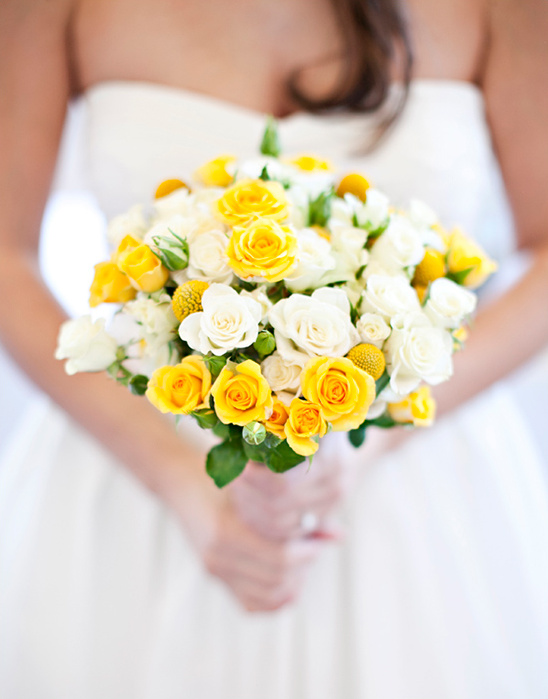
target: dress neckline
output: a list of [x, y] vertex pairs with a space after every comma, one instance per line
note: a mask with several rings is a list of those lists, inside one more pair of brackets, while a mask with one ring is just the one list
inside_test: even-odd
[[[224, 110], [228, 113], [238, 114], [254, 121], [263, 120], [267, 113], [213, 96], [208, 94], [166, 84], [140, 80], [124, 80], [111, 79], [98, 81], [83, 91], [79, 97], [83, 99], [92, 99], [96, 94], [127, 90], [137, 92], [148, 92], [158, 97], [163, 96], [184, 100], [197, 106], [205, 107], [209, 106], [217, 110]], [[420, 92], [444, 91], [468, 95], [483, 104], [483, 93], [478, 86], [470, 82], [462, 80], [423, 78], [411, 80], [410, 87], [410, 95]], [[328, 121], [368, 116], [375, 116], [376, 113], [344, 112], [335, 112], [331, 114], [318, 114], [302, 111], [297, 111], [277, 119], [278, 123], [284, 126], [293, 123], [299, 123], [302, 119]], [[402, 89], [401, 84], [392, 83], [392, 92]]]

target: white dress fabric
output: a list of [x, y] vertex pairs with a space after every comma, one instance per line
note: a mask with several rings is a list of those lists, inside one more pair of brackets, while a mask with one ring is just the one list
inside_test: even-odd
[[[221, 583], [204, 572], [173, 515], [103, 449], [47, 400], [38, 401], [23, 421], [0, 467], [0, 696], [6, 699], [531, 699], [548, 698], [548, 503], [545, 464], [514, 393], [504, 381], [376, 462], [363, 465], [359, 483], [343, 513], [348, 532], [343, 544], [327, 548], [313, 567], [299, 602], [275, 614], [245, 614]], [[375, 121], [366, 115], [315, 116], [299, 113], [280, 121], [284, 152], [318, 152], [335, 161], [342, 171], [360, 169], [398, 203], [415, 196], [434, 206], [446, 226], [457, 222], [477, 237], [498, 260], [510, 257], [514, 247], [512, 220], [486, 123], [481, 93], [469, 84], [443, 81], [415, 81], [402, 117], [372, 154], [363, 154]], [[108, 82], [93, 87], [85, 96], [87, 121], [83, 150], [91, 188], [109, 217], [149, 198], [159, 180], [175, 176], [186, 177], [206, 159], [225, 152], [253, 156], [265, 122], [261, 114], [203, 96], [148, 83]]]

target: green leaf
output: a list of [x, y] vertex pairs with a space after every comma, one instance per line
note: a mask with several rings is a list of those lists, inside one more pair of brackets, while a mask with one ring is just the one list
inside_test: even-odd
[[359, 427], [348, 432], [349, 441], [355, 448], [359, 448], [365, 441], [366, 425], [364, 421]]
[[199, 426], [203, 429], [211, 429], [215, 428], [219, 421], [214, 411], [213, 410], [201, 409], [203, 410], [198, 410], [191, 413], [198, 423]]
[[366, 420], [364, 424], [368, 427], [369, 426], [374, 426], [385, 429], [394, 427], [398, 424], [387, 414], [384, 414], [372, 420]]
[[209, 356], [204, 356], [203, 358], [206, 365], [213, 377], [217, 377], [220, 373], [223, 368], [226, 364], [226, 356], [219, 356], [211, 355]]
[[458, 272], [454, 272], [447, 274], [447, 278], [451, 280], [460, 285], [463, 285], [468, 275], [473, 271], [474, 267], [469, 268], [465, 269]]
[[206, 459], [206, 471], [218, 487], [222, 488], [232, 481], [241, 474], [247, 464], [248, 458], [245, 453], [242, 444], [241, 439], [229, 439], [214, 447], [209, 452]]
[[281, 152], [281, 148], [278, 131], [277, 122], [274, 116], [268, 115], [266, 125], [260, 146], [260, 150], [261, 154], [277, 158]]
[[335, 194], [333, 190], [326, 192], [321, 192], [317, 198], [309, 202], [309, 218], [308, 225], [310, 226], [314, 225], [325, 226], [330, 217], [331, 211], [331, 202]]
[[265, 449], [264, 444], [258, 445], [253, 445], [243, 441], [243, 448], [248, 460], [253, 461], [260, 463], [265, 463]]
[[223, 440], [225, 440], [229, 438], [231, 434], [230, 426], [223, 423], [219, 421], [212, 429], [215, 435]]
[[137, 375], [133, 375], [129, 381], [129, 387], [132, 393], [135, 395], [141, 396], [145, 394], [148, 386], [149, 379], [146, 375], [138, 374]]
[[264, 442], [264, 446], [269, 449], [276, 448], [283, 440], [279, 437], [273, 433], [268, 431]]
[[263, 180], [264, 181], [270, 181], [271, 179], [270, 175], [269, 177], [267, 166], [265, 165], [262, 170], [260, 176], [259, 174], [259, 179]]
[[266, 457], [266, 464], [269, 469], [277, 473], [282, 473], [296, 466], [304, 461], [305, 457], [295, 453], [285, 440], [278, 445], [278, 446], [267, 451], [265, 455]]
[[384, 372], [381, 376], [376, 382], [376, 396], [378, 396], [390, 382], [390, 377], [388, 373], [385, 368]]

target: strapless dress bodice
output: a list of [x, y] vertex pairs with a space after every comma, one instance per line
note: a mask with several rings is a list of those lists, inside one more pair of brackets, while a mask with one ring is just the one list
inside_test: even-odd
[[[399, 119], [371, 152], [366, 152], [378, 125], [378, 115], [346, 113], [324, 116], [296, 113], [280, 120], [279, 127], [284, 153], [314, 152], [329, 158], [342, 173], [352, 170], [362, 171], [397, 204], [405, 205], [411, 197], [418, 197], [435, 208], [446, 225], [460, 224], [480, 240], [496, 258], [504, 257], [513, 247], [512, 219], [486, 121], [482, 94], [475, 86], [464, 82], [421, 80], [412, 82], [408, 101]], [[83, 97], [86, 113], [83, 143], [88, 182], [106, 216], [111, 217], [138, 203], [148, 202], [158, 182], [170, 177], [189, 178], [194, 170], [205, 161], [221, 153], [231, 153], [244, 157], [256, 156], [265, 121], [261, 113], [208, 96], [153, 83], [122, 81], [96, 83]]]

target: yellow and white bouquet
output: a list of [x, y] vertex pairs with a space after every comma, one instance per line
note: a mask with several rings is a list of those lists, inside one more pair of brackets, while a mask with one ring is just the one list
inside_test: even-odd
[[[164, 413], [193, 416], [203, 428], [211, 429], [222, 441], [208, 453], [206, 469], [220, 488], [240, 474], [249, 459], [262, 462], [276, 473], [290, 469], [317, 451], [320, 439], [330, 430], [349, 432], [351, 442], [359, 447], [369, 426], [430, 425], [436, 408], [428, 387], [448, 380], [452, 374], [452, 354], [464, 343], [467, 322], [477, 303], [473, 292], [496, 268], [492, 260], [459, 230], [445, 231], [429, 206], [414, 200], [407, 211], [392, 208], [387, 197], [356, 172], [337, 179], [329, 163], [314, 156], [280, 157], [275, 121], [267, 123], [259, 158], [243, 161], [223, 155], [198, 169], [191, 187], [177, 179], [162, 182], [150, 207], [138, 206], [109, 222], [109, 237], [114, 249], [111, 260], [96, 265], [89, 305], [118, 304], [119, 309], [107, 331], [104, 319], [79, 318], [62, 325], [56, 357], [65, 360], [67, 373], [104, 370]], [[123, 319], [125, 340], [115, 330]]]

